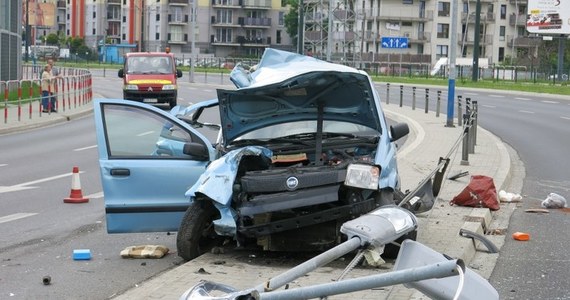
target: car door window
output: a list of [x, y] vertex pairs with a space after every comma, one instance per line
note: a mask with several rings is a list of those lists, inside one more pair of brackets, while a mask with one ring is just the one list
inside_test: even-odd
[[141, 158], [159, 158], [188, 159], [191, 158], [183, 153], [183, 148], [186, 143], [193, 142], [192, 134], [184, 128], [171, 122], [162, 116], [154, 112], [142, 108], [111, 104], [106, 104], [103, 108], [103, 116], [105, 129], [105, 133], [108, 145], [108, 155], [110, 159]]

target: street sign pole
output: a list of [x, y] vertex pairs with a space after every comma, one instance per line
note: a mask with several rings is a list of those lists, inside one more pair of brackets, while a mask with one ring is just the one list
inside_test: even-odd
[[456, 50], [457, 46], [456, 42], [457, 36], [457, 0], [452, 0], [451, 5], [451, 25], [450, 32], [451, 36], [450, 41], [450, 50], [448, 59], [449, 63], [448, 86], [447, 116], [446, 127], [454, 127], [453, 121], [454, 115], [455, 84], [456, 74]]

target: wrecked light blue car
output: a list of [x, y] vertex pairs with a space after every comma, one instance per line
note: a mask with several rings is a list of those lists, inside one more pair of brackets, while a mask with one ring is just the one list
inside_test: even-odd
[[[406, 124], [387, 125], [378, 94], [366, 72], [285, 51], [267, 49], [253, 72], [236, 65], [231, 76], [238, 89], [218, 89], [217, 98], [186, 107], [177, 106], [169, 112], [144, 104], [120, 100], [98, 99], [94, 102], [101, 175], [105, 197], [107, 228], [109, 233], [161, 231], [177, 231], [177, 253], [186, 260], [193, 259], [210, 248], [231, 242], [241, 247], [252, 247], [272, 251], [299, 251], [328, 249], [338, 243], [342, 236], [338, 230], [344, 222], [384, 205], [397, 203], [405, 196], [399, 189], [395, 141], [410, 132]], [[430, 208], [416, 205], [413, 211], [424, 211]]]

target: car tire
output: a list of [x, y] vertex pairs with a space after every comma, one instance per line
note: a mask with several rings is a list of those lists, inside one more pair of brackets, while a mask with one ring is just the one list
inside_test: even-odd
[[218, 244], [220, 237], [215, 234], [213, 220], [219, 219], [219, 213], [210, 200], [195, 200], [188, 208], [182, 220], [177, 236], [177, 247], [178, 255], [187, 261], [191, 260], [210, 250], [213, 247]]
[[169, 104], [170, 109], [174, 108], [177, 104], [177, 101], [175, 100], [171, 100], [170, 99]]

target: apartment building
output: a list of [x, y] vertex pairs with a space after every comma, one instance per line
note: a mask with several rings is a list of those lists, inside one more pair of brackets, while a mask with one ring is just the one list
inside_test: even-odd
[[260, 55], [265, 47], [270, 47], [289, 50], [294, 48], [284, 26], [284, 17], [288, 10], [280, 0], [197, 0], [195, 4], [190, 0], [57, 0], [57, 31], [64, 32], [66, 36], [84, 37], [88, 47], [96, 47], [103, 41], [114, 44], [135, 44], [139, 51], [163, 51], [167, 46], [175, 53], [191, 53], [193, 45], [200, 54], [211, 54], [222, 57], [232, 55]]
[[[475, 43], [475, 34], [479, 34], [479, 57], [486, 60], [489, 65], [499, 63], [511, 58], [534, 58], [542, 42], [541, 38], [526, 32], [527, 0], [479, 0], [480, 8], [479, 29], [475, 28], [477, 0], [457, 1], [457, 32], [451, 33], [452, 16], [451, 11], [452, 0], [353, 0], [337, 1], [305, 0], [305, 46], [309, 51], [321, 54], [326, 53], [334, 59], [345, 59], [351, 61], [374, 61], [400, 63], [429, 64], [433, 66], [439, 58], [449, 56], [451, 47], [456, 47], [457, 57], [473, 58]], [[382, 37], [406, 37], [408, 42], [405, 48], [391, 48], [382, 45]], [[329, 36], [323, 32], [328, 26], [332, 28], [330, 49], [328, 44]], [[450, 44], [451, 34], [456, 34], [454, 45]]]
[[21, 24], [20, 21], [22, 17], [21, 10], [20, 11], [21, 6], [19, 0], [0, 0], [0, 81], [16, 80], [21, 78], [22, 48]]

